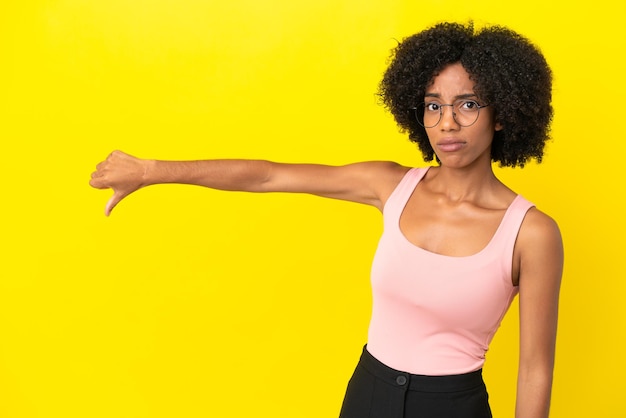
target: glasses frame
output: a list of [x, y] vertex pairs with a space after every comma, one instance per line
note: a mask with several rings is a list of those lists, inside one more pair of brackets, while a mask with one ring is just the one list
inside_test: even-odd
[[421, 108], [425, 110], [426, 106], [426, 102], [422, 102], [419, 106], [410, 108], [413, 112], [415, 118], [419, 125], [425, 128], [433, 128], [437, 126], [441, 121], [443, 116], [443, 108], [447, 106], [451, 107], [453, 119], [459, 126], [463, 127], [467, 127], [471, 126], [476, 123], [479, 117], [481, 109], [489, 106], [489, 104], [484, 105], [480, 105], [477, 101], [473, 100], [458, 100], [463, 103], [471, 102], [476, 104], [477, 108], [476, 119], [471, 123], [467, 125], [460, 123], [457, 119], [457, 115], [454, 109], [455, 103], [449, 104], [438, 104], [439, 108], [439, 117], [436, 123], [430, 126], [427, 126], [420, 120], [418, 112]]

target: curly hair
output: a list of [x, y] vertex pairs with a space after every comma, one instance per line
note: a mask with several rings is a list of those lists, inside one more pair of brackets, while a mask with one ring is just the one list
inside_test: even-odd
[[412, 109], [424, 100], [425, 91], [444, 67], [460, 62], [475, 84], [475, 94], [495, 110], [495, 120], [503, 126], [502, 130], [495, 132], [491, 150], [491, 159], [503, 166], [522, 166], [532, 158], [541, 163], [553, 113], [551, 102], [552, 73], [543, 55], [529, 40], [509, 29], [499, 26], [491, 26], [475, 31], [471, 22], [465, 25], [456, 23], [441, 23], [405, 39], [393, 50], [388, 67], [379, 86], [378, 94], [383, 104], [393, 115], [402, 132], [408, 133], [409, 139], [417, 144], [426, 161], [432, 161], [435, 155], [424, 128], [417, 122]]

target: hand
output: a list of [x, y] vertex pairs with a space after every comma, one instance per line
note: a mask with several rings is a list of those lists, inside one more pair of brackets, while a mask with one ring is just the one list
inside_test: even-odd
[[90, 185], [95, 188], [102, 189], [112, 188], [113, 195], [106, 204], [105, 211], [105, 215], [109, 216], [114, 207], [124, 198], [142, 187], [146, 185], [145, 181], [148, 164], [148, 161], [137, 158], [120, 151], [114, 151], [108, 156], [106, 160], [97, 165], [96, 170], [91, 176]]

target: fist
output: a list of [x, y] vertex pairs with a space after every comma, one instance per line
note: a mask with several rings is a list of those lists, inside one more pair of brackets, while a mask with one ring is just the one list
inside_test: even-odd
[[108, 156], [106, 160], [100, 163], [96, 167], [96, 171], [92, 173], [90, 182], [89, 183], [92, 187], [100, 189], [113, 189], [113, 195], [105, 207], [105, 214], [108, 216], [116, 205], [125, 197], [147, 184], [145, 182], [148, 165], [148, 161], [137, 158], [120, 151], [114, 151]]

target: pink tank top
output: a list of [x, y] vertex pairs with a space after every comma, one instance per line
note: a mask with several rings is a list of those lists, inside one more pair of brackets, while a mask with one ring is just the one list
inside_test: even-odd
[[415, 187], [427, 172], [428, 168], [414, 168], [409, 171], [390, 196], [383, 210], [384, 228], [372, 266], [373, 311], [370, 324], [367, 349], [371, 354], [389, 367], [414, 374], [431, 375], [445, 375], [467, 373], [481, 368], [485, 360], [485, 354], [494, 335], [518, 290], [512, 283], [512, 257], [517, 234], [527, 211], [534, 205], [518, 195], [508, 208], [496, 232], [485, 248], [471, 256], [455, 257], [436, 254], [415, 246], [406, 239], [399, 227], [400, 216]]

